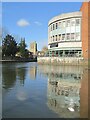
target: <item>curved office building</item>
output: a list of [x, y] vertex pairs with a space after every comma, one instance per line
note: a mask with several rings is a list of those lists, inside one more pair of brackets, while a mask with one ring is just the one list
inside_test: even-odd
[[62, 14], [51, 19], [48, 24], [48, 47], [49, 53], [48, 51], [49, 56], [57, 56], [72, 57], [76, 57], [74, 56], [78, 57], [82, 56], [82, 49], [81, 32], [81, 26], [82, 12], [78, 11], [80, 12], [74, 12], [70, 13]]

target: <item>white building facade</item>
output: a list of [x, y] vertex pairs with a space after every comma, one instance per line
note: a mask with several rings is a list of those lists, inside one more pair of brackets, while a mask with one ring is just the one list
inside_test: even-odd
[[81, 26], [82, 12], [78, 11], [80, 12], [74, 12], [70, 13], [62, 14], [51, 19], [48, 24], [48, 55], [51, 56], [58, 56], [62, 57], [62, 56], [66, 57], [70, 56], [69, 57], [73, 56], [72, 57], [76, 56], [77, 57], [81, 57], [82, 55], [82, 48], [81, 31]]

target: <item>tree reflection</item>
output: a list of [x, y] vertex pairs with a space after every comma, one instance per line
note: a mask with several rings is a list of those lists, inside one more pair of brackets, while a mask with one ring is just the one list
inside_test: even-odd
[[26, 74], [26, 68], [17, 68], [17, 74], [19, 81], [20, 79], [20, 84], [24, 85], [25, 78]]
[[5, 89], [12, 88], [14, 85], [16, 81], [16, 69], [14, 65], [12, 68], [8, 65], [7, 67], [3, 67], [3, 64], [2, 67], [2, 82], [3, 86]]
[[19, 68], [15, 65], [11, 64], [5, 64], [7, 65], [2, 65], [2, 80], [3, 88], [8, 89], [8, 88], [12, 88], [14, 85], [17, 79], [18, 76], [18, 80], [20, 81], [20, 85], [21, 84], [25, 85], [24, 84], [26, 73], [26, 68], [21, 68], [23, 67]]

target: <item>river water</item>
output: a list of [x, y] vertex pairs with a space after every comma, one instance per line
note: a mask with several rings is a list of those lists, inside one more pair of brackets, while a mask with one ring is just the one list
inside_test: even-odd
[[85, 66], [84, 68], [79, 66], [67, 66], [39, 65], [36, 63], [30, 62], [32, 63], [3, 63], [2, 66], [2, 87], [3, 85], [2, 92], [2, 117], [5, 118], [87, 118], [88, 116], [88, 70]]

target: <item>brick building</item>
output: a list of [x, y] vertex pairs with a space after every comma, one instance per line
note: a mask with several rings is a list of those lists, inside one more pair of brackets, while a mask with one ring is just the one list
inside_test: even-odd
[[86, 60], [87, 58], [90, 59], [90, 51], [89, 53], [90, 49], [90, 2], [83, 2], [80, 10], [82, 13], [82, 26], [81, 30], [82, 34], [81, 33], [82, 43], [82, 48], [83, 56]]

